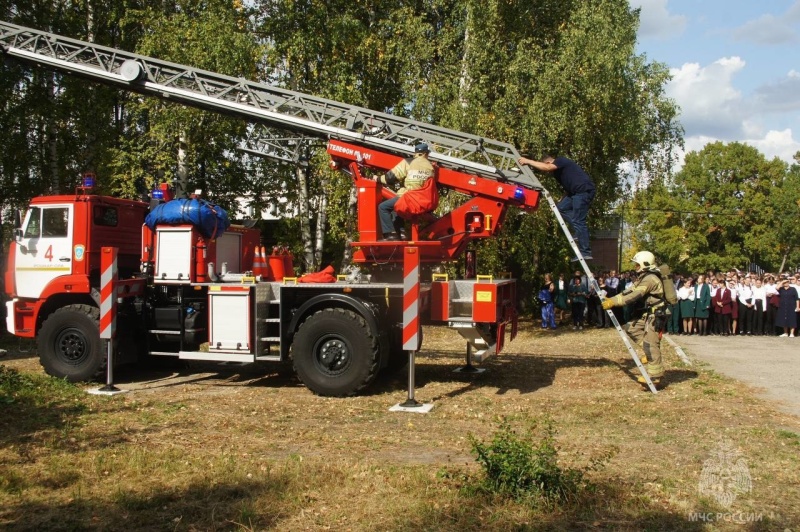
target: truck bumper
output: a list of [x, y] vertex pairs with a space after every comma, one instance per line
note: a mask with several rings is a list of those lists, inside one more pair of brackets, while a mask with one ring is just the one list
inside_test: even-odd
[[37, 313], [41, 302], [22, 301], [18, 298], [15, 298], [10, 301], [6, 302], [6, 326], [9, 333], [21, 337], [26, 337], [31, 338], [35, 337], [36, 328], [35, 326]]
[[15, 299], [6, 302], [6, 327], [7, 331], [11, 334], [15, 334], [14, 306]]

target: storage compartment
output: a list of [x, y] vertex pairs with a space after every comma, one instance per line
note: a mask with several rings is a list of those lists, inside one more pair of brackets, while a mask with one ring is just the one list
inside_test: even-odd
[[450, 303], [449, 318], [473, 318], [473, 288], [475, 285], [475, 280], [456, 280], [452, 282], [450, 294]]
[[242, 265], [242, 235], [237, 233], [227, 232], [220, 237], [216, 239], [216, 256], [215, 260], [218, 271], [222, 271], [223, 264], [227, 263], [227, 271], [238, 273], [245, 271]]
[[209, 288], [209, 350], [241, 351], [248, 352], [251, 348], [251, 311], [252, 307], [250, 289], [239, 287], [225, 287], [215, 286]]
[[192, 251], [192, 245], [196, 237], [193, 229], [189, 226], [181, 226], [177, 227], [156, 227], [155, 260], [155, 268], [154, 283], [189, 284], [193, 277], [194, 255]]

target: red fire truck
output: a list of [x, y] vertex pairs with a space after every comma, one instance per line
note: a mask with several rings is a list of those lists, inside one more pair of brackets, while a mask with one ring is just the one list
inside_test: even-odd
[[[251, 148], [263, 152], [274, 150], [287, 131], [326, 139], [332, 166], [351, 175], [358, 199], [358, 235], [352, 260], [361, 269], [346, 278], [320, 283], [302, 283], [282, 275], [253, 276], [255, 253], [261, 238], [256, 230], [232, 224], [224, 233], [208, 235], [197, 224], [162, 221], [145, 225], [150, 204], [95, 195], [89, 187], [77, 187], [74, 194], [34, 197], [10, 247], [5, 281], [7, 296], [7, 329], [17, 336], [37, 339], [40, 361], [48, 373], [74, 381], [92, 380], [104, 374], [107, 359], [98, 333], [101, 247], [118, 247], [119, 287], [134, 279], [144, 288], [119, 295], [117, 350], [122, 361], [144, 354], [191, 360], [248, 362], [291, 362], [301, 381], [316, 394], [336, 396], [353, 395], [368, 386], [380, 371], [400, 368], [421, 344], [420, 324], [438, 324], [456, 329], [466, 341], [468, 356], [478, 362], [503, 348], [504, 338], [516, 334], [516, 281], [496, 278], [452, 279], [431, 273], [434, 266], [460, 258], [471, 241], [494, 236], [501, 230], [508, 207], [535, 210], [544, 191], [530, 170], [516, 168], [517, 149], [504, 143], [258, 83], [245, 81], [1, 22], [0, 40], [5, 58], [77, 75], [91, 80], [188, 105], [239, 116], [255, 125]], [[404, 241], [379, 240], [378, 203], [394, 194], [373, 179], [410, 155], [418, 142], [429, 143], [438, 186], [463, 194], [463, 204], [437, 217], [409, 220], [410, 238]]]

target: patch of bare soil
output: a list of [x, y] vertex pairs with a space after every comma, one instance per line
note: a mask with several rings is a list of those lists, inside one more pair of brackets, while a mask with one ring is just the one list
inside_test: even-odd
[[[487, 370], [479, 374], [454, 373], [464, 362], [466, 345], [454, 331], [440, 328], [425, 329], [425, 345], [417, 357], [416, 399], [435, 406], [429, 414], [390, 412], [389, 407], [406, 399], [407, 372], [380, 379], [365, 395], [343, 399], [313, 396], [287, 369], [276, 365], [182, 364], [171, 367], [118, 370], [116, 385], [130, 392], [111, 398], [98, 398], [104, 413], [79, 429], [86, 436], [77, 438], [78, 449], [112, 438], [137, 448], [173, 452], [193, 462], [209, 457], [234, 456], [253, 467], [270, 461], [303, 460], [315, 463], [338, 463], [357, 473], [367, 468], [429, 467], [431, 471], [456, 469], [477, 472], [468, 435], [487, 441], [498, 428], [498, 420], [552, 419], [565, 466], [584, 466], [593, 456], [614, 455], [593, 477], [604, 485], [615, 485], [623, 497], [645, 497], [666, 513], [680, 516], [678, 524], [705, 502], [697, 493], [705, 461], [714, 456], [722, 441], [730, 442], [750, 468], [753, 490], [739, 495], [738, 510], [766, 516], [770, 523], [800, 523], [800, 509], [786, 501], [800, 501], [798, 474], [798, 418], [780, 413], [739, 382], [721, 377], [701, 365], [685, 366], [665, 341], [662, 346], [668, 371], [656, 396], [635, 382], [636, 370], [615, 329], [573, 331], [567, 327], [549, 332], [528, 321], [504, 352], [479, 366]], [[32, 353], [21, 353], [9, 346], [9, 356], [0, 363], [27, 371], [42, 372]], [[300, 519], [288, 528], [308, 528], [310, 521]]]

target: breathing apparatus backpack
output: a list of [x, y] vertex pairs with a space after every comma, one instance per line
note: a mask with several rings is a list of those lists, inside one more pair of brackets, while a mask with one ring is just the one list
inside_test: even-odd
[[653, 311], [655, 319], [653, 325], [656, 332], [663, 333], [666, 329], [667, 322], [671, 314], [671, 306], [677, 303], [678, 299], [674, 284], [669, 278], [669, 268], [663, 265], [656, 269], [647, 271], [644, 275], [651, 274], [658, 276], [661, 281], [662, 287], [662, 293], [661, 298], [664, 303]]
[[669, 305], [673, 305], [677, 303], [678, 299], [674, 284], [669, 278], [669, 269], [667, 265], [659, 266], [659, 272], [662, 283], [664, 293], [663, 298]]

